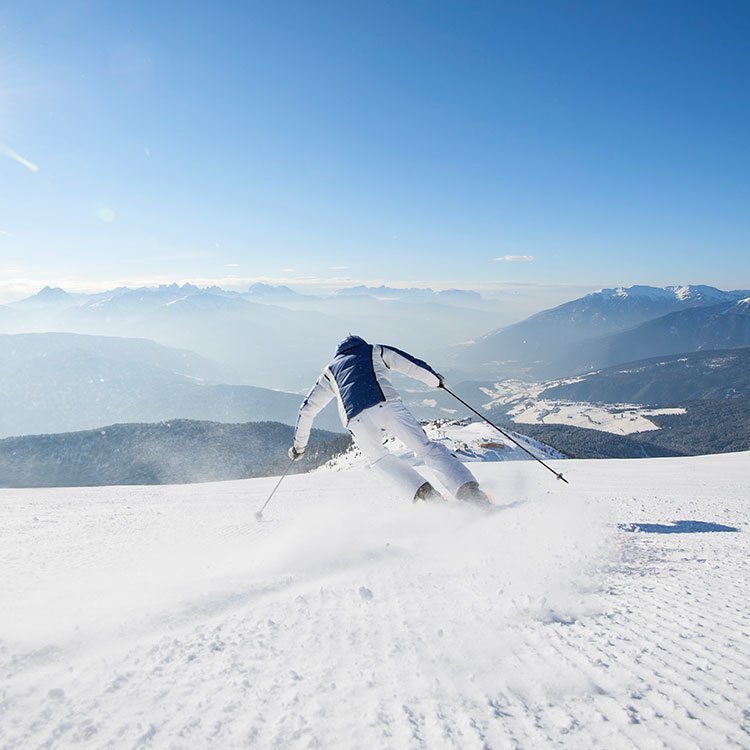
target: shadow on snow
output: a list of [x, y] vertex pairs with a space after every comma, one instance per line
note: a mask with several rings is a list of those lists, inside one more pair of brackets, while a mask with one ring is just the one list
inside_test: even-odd
[[659, 533], [657, 534], [691, 533], [724, 532], [739, 532], [738, 528], [731, 526], [708, 522], [683, 520], [676, 521], [671, 524], [635, 523], [624, 523], [618, 524], [618, 528], [630, 532]]

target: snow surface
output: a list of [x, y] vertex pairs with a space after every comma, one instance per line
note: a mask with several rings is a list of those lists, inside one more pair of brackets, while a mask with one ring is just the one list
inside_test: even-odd
[[[567, 458], [564, 454], [544, 443], [512, 431], [508, 431], [508, 435], [514, 439], [517, 444], [505, 437], [495, 429], [484, 422], [475, 422], [470, 419], [452, 419], [434, 420], [422, 423], [423, 428], [430, 439], [443, 444], [464, 462], [532, 460], [536, 457], [544, 460]], [[336, 456], [316, 471], [340, 471], [358, 467], [366, 467], [368, 463], [355, 442], [348, 450]], [[387, 436], [383, 440], [389, 451], [407, 461], [414, 466], [424, 466], [398, 438]]]
[[432, 748], [714, 748], [750, 746], [750, 510], [747, 499], [750, 453], [677, 459], [555, 462], [572, 483], [564, 486], [534, 462], [475, 463], [470, 465], [500, 507], [490, 514], [451, 503], [430, 506], [399, 503], [366, 468], [286, 478], [260, 523], [252, 516], [275, 484], [274, 478], [198, 485], [0, 491], [0, 747], [6, 748]]

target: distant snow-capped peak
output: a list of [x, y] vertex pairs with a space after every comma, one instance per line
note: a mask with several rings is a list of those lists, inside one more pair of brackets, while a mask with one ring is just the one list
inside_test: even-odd
[[707, 285], [675, 285], [663, 287], [655, 287], [643, 285], [635, 285], [628, 287], [603, 288], [587, 296], [595, 297], [618, 300], [640, 298], [664, 301], [674, 300], [680, 302], [720, 302], [726, 300], [736, 299], [737, 293], [724, 291]]
[[251, 284], [246, 293], [250, 295], [263, 296], [298, 296], [296, 292], [289, 287], [284, 285], [274, 285], [261, 282]]
[[619, 300], [633, 298], [666, 299], [671, 299], [674, 297], [669, 288], [662, 288], [638, 285], [627, 287], [603, 288], [586, 296]]
[[12, 306], [17, 306], [20, 308], [35, 308], [41, 310], [47, 307], [56, 307], [70, 303], [74, 300], [73, 296], [60, 287], [45, 286], [40, 291], [33, 295], [13, 303]]
[[723, 291], [713, 287], [704, 285], [686, 285], [682, 286], [667, 287], [667, 289], [673, 292], [675, 297], [681, 301], [687, 301], [693, 299], [700, 299], [721, 301], [730, 297], [729, 293]]
[[57, 299], [68, 299], [71, 295], [62, 288], [58, 287], [45, 286], [36, 294], [36, 298]]
[[418, 287], [398, 288], [381, 285], [376, 287], [364, 285], [357, 286], [343, 288], [333, 291], [332, 296], [339, 297], [368, 296], [383, 300], [418, 301], [462, 302], [482, 302], [482, 297], [478, 291], [452, 288], [438, 291], [428, 287]]

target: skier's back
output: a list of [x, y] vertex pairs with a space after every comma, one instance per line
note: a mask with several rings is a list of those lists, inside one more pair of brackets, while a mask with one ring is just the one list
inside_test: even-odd
[[300, 407], [290, 456], [295, 459], [302, 455], [307, 445], [314, 418], [333, 398], [337, 399], [341, 421], [371, 464], [397, 483], [404, 493], [415, 500], [440, 498], [440, 494], [410, 465], [389, 452], [383, 445], [383, 432], [389, 433], [401, 440], [422, 461], [436, 472], [442, 484], [459, 499], [484, 503], [488, 501], [472, 474], [443, 444], [429, 440], [421, 426], [403, 403], [391, 380], [393, 370], [433, 387], [442, 387], [443, 377], [424, 362], [401, 350], [382, 344], [371, 345], [359, 336], [350, 335], [340, 343], [332, 360], [320, 376]]

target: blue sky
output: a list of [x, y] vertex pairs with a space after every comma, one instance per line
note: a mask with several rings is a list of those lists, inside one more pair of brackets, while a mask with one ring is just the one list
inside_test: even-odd
[[516, 285], [590, 287], [618, 284], [710, 283], [727, 288], [750, 287], [750, 52], [749, 2], [426, 2], [107, 2], [103, 0], [25, 0], [0, 4], [0, 293], [52, 282], [75, 288], [174, 280], [244, 282], [252, 278], [325, 282], [336, 279], [465, 286]]

